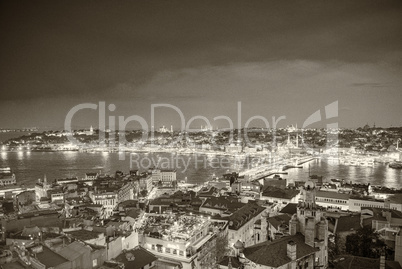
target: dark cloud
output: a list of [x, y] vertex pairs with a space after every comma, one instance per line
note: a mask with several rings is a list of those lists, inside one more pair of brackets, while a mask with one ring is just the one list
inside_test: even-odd
[[380, 88], [389, 87], [391, 86], [387, 83], [368, 82], [364, 82], [360, 83], [352, 83], [351, 85], [355, 87], [363, 87]]

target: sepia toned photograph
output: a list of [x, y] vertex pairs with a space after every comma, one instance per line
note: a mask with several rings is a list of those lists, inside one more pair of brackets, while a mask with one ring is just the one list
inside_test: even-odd
[[2, 0], [0, 7], [0, 269], [374, 269], [402, 269], [402, 0], [281, 1], [265, 0], [69, 0]]

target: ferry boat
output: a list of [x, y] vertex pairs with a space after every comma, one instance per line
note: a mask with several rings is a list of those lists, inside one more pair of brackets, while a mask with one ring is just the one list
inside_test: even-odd
[[352, 159], [349, 163], [349, 165], [356, 166], [357, 164], [357, 162], [353, 160]]
[[5, 167], [7, 168], [0, 168], [0, 186], [3, 186], [16, 185], [16, 178], [14, 172], [13, 174], [10, 167]]

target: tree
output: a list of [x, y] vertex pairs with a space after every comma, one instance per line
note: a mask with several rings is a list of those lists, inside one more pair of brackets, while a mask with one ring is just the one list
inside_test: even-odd
[[148, 193], [148, 191], [144, 189], [144, 191], [143, 189], [140, 193], [142, 197], [146, 197]]
[[358, 230], [353, 234], [346, 236], [346, 252], [352, 255], [365, 257], [372, 258], [380, 258], [382, 250], [386, 247], [386, 244], [380, 239], [379, 234], [375, 232], [372, 228], [368, 226], [364, 226]]

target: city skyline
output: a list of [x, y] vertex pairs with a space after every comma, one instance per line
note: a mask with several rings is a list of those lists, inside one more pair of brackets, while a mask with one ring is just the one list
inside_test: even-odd
[[[67, 114], [72, 107], [82, 103], [98, 104], [103, 101], [116, 107], [113, 112], [108, 111], [107, 116], [141, 116], [150, 124], [151, 104], [170, 104], [180, 109], [187, 120], [196, 115], [208, 118], [213, 124], [225, 128], [224, 121], [213, 122], [214, 117], [224, 115], [236, 122], [238, 115], [238, 102], [242, 102], [241, 125], [249, 118], [258, 115], [270, 119], [285, 116], [280, 127], [296, 124], [301, 127], [306, 119], [317, 110], [323, 111], [328, 104], [338, 101], [338, 118], [319, 122], [311, 127], [324, 127], [335, 120], [339, 127], [356, 128], [366, 124], [384, 127], [401, 126], [402, 52], [402, 21], [401, 17], [402, 5], [400, 1], [358, 1], [291, 3], [229, 1], [196, 3], [153, 1], [131, 3], [106, 1], [88, 2], [58, 2], [44, 1], [36, 3], [27, 2], [2, 2], [0, 24], [3, 41], [0, 47], [0, 96], [0, 121], [3, 128], [33, 126], [62, 129]], [[179, 126], [179, 118], [173, 110], [165, 109], [156, 114], [155, 126]], [[98, 126], [98, 112], [87, 110], [76, 115], [73, 122], [75, 126]], [[196, 121], [195, 126], [205, 125], [204, 121]], [[252, 126], [261, 126], [257, 119]]]

